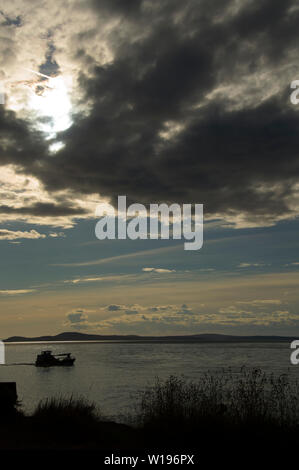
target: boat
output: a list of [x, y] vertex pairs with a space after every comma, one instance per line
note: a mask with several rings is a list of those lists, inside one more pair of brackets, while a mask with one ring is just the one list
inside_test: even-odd
[[46, 350], [38, 354], [36, 359], [35, 366], [38, 367], [64, 366], [73, 366], [74, 362], [75, 362], [75, 358], [71, 356], [71, 353], [54, 354], [53, 355], [51, 350]]

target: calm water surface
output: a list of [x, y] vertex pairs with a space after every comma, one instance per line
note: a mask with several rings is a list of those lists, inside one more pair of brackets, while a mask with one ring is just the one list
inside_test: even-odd
[[[41, 344], [6, 344], [6, 366], [0, 366], [0, 381], [16, 381], [19, 397], [26, 412], [31, 412], [40, 400], [49, 397], [83, 396], [97, 404], [104, 414], [115, 416], [126, 413], [131, 410], [139, 391], [153, 383], [155, 377], [165, 378], [172, 374], [195, 380], [208, 371], [215, 373], [229, 367], [237, 373], [243, 365], [250, 367], [259, 367], [263, 370], [277, 374], [288, 373], [292, 379], [299, 378], [299, 366], [290, 365], [290, 348], [288, 343], [256, 344], [212, 344], [126, 343], [102, 342], [104, 343], [70, 343], [45, 345]], [[37, 354], [43, 349], [51, 349], [54, 353], [71, 352], [76, 358], [75, 367], [37, 368], [32, 365], [8, 365], [15, 363], [33, 363]]]

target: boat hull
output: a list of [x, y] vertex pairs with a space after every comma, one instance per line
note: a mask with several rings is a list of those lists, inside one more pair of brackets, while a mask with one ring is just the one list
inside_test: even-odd
[[36, 361], [35, 364], [36, 367], [69, 367], [74, 365], [75, 359], [76, 358], [65, 359], [61, 360], [54, 358], [54, 360], [48, 361]]

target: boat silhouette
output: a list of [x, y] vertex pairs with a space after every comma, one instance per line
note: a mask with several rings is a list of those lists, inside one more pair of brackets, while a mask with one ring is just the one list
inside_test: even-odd
[[48, 350], [45, 350], [38, 354], [35, 362], [35, 366], [37, 367], [41, 367], [64, 366], [73, 366], [74, 362], [75, 362], [75, 358], [71, 356], [71, 353], [52, 354], [52, 351]]

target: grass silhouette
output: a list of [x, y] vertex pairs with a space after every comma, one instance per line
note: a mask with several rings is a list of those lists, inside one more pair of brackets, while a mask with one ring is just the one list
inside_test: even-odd
[[200, 452], [202, 464], [210, 465], [211, 458], [216, 464], [223, 464], [223, 459], [240, 455], [253, 465], [272, 462], [285, 464], [286, 457], [291, 456], [296, 448], [299, 435], [299, 418], [298, 383], [289, 381], [286, 375], [276, 376], [264, 373], [259, 369], [246, 370], [244, 367], [238, 375], [228, 372], [218, 375], [206, 373], [197, 383], [173, 376], [164, 381], [157, 379], [154, 385], [141, 393], [141, 398], [137, 410], [137, 425], [143, 432], [145, 441], [149, 447], [161, 450], [193, 449]]
[[172, 375], [164, 382], [157, 378], [154, 386], [142, 392], [140, 402], [137, 413], [139, 421], [143, 426], [155, 426], [157, 422], [161, 426], [172, 426], [176, 423], [200, 426], [208, 420], [212, 423], [222, 421], [234, 426], [269, 424], [290, 429], [297, 426], [299, 419], [298, 382], [290, 382], [287, 375], [283, 375], [276, 377], [272, 374], [268, 375], [259, 369], [248, 370], [243, 368], [240, 375], [236, 376], [230, 371], [220, 375], [204, 374], [198, 382], [189, 381]]
[[197, 449], [202, 455], [202, 459], [236, 454], [236, 448], [245, 455], [247, 460], [259, 453], [261, 459], [278, 461], [277, 453], [282, 456], [289, 455], [296, 446], [299, 436], [299, 418], [298, 383], [289, 381], [287, 375], [277, 376], [267, 374], [258, 369], [248, 370], [244, 368], [239, 375], [228, 371], [217, 375], [206, 373], [196, 382], [173, 376], [163, 381], [157, 378], [154, 384], [141, 392], [136, 407], [136, 411], [130, 418], [130, 425], [112, 422], [103, 417], [94, 404], [88, 402], [83, 398], [77, 399], [71, 398], [49, 399], [41, 402], [30, 417], [19, 411], [12, 416], [9, 422], [0, 422], [0, 449], [75, 449], [94, 450], [149, 449], [162, 450]]

